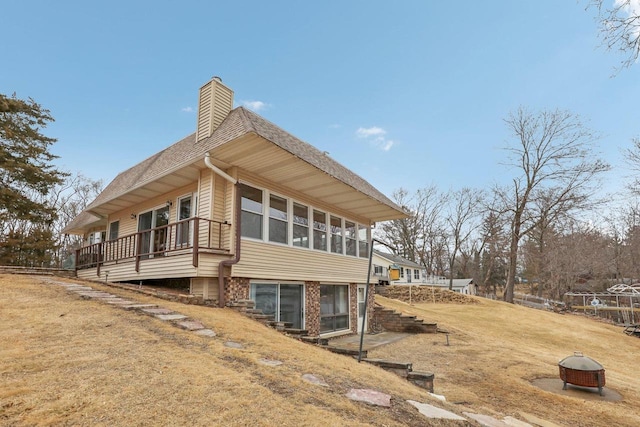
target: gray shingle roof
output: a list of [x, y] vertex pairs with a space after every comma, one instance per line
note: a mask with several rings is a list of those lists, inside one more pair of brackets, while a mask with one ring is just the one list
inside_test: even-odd
[[195, 143], [195, 133], [190, 135], [119, 174], [87, 208], [89, 210], [124, 194], [132, 190], [203, 158], [204, 153], [249, 133], [254, 133], [260, 136], [362, 193], [402, 213], [401, 208], [363, 179], [313, 146], [299, 139], [258, 115], [242, 107], [238, 107], [231, 111], [227, 117], [211, 136]]
[[419, 264], [412, 261], [406, 259], [398, 255], [393, 254], [384, 252], [374, 249], [374, 253], [380, 256], [397, 264], [418, 268], [423, 268]]
[[106, 220], [100, 218], [86, 211], [83, 211], [71, 221], [62, 229], [62, 233], [71, 234], [75, 231], [82, 230], [87, 227], [102, 225], [106, 225]]

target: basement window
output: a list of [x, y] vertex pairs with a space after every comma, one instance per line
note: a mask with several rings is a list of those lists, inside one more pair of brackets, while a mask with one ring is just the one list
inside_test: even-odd
[[349, 329], [349, 314], [348, 285], [320, 285], [320, 333], [326, 333], [334, 331]]

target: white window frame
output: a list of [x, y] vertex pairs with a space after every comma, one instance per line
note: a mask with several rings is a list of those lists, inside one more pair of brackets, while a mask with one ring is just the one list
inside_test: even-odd
[[[309, 205], [296, 201], [292, 199], [289, 199], [290, 204], [291, 220], [289, 222], [290, 228], [289, 233], [291, 237], [290, 241], [292, 246], [296, 248], [308, 249], [312, 249], [312, 220], [310, 216], [312, 209]], [[294, 244], [294, 230], [295, 226], [301, 227], [305, 227], [307, 231], [307, 246], [300, 246]], [[307, 219], [307, 225], [300, 224], [295, 222], [295, 209], [296, 205], [305, 207], [307, 211], [306, 221]]]
[[[246, 236], [241, 236], [242, 239], [246, 239], [279, 245], [284, 245], [303, 250], [311, 250], [330, 253], [345, 256], [368, 258], [369, 253], [361, 253], [361, 243], [365, 243], [364, 248], [368, 249], [371, 242], [371, 227], [364, 224], [352, 218], [344, 216], [314, 205], [284, 195], [277, 192], [274, 192], [241, 179], [240, 184], [253, 188], [262, 193], [262, 212], [241, 208], [241, 212], [248, 212], [261, 216], [262, 232], [261, 238]], [[269, 240], [270, 219], [280, 220], [271, 217], [270, 212], [271, 195], [287, 200], [287, 242], [283, 243]], [[296, 204], [307, 208], [307, 226], [309, 247], [297, 246], [293, 244], [294, 210]], [[314, 224], [315, 212], [323, 214], [325, 223], [326, 247], [322, 249], [315, 249], [316, 240], [314, 234], [316, 230]], [[354, 223], [355, 238], [352, 238], [356, 247], [356, 254], [346, 255], [346, 222]], [[331, 228], [331, 217], [340, 219], [340, 234], [333, 234]], [[341, 252], [332, 252], [333, 241], [338, 236], [340, 238]], [[364, 230], [364, 236], [360, 235]]]
[[[263, 194], [267, 193], [268, 207], [263, 202], [263, 210], [266, 210], [265, 221], [267, 227], [263, 227], [266, 231], [265, 235], [262, 239], [268, 242], [281, 245], [291, 245], [292, 240], [291, 237], [290, 224], [292, 220], [291, 215], [291, 199], [270, 191], [263, 191]], [[285, 204], [286, 212], [285, 211], [286, 219], [284, 220], [271, 216], [271, 196], [285, 200]], [[271, 239], [271, 233], [270, 228], [272, 219], [276, 221], [283, 222], [285, 223], [285, 242], [279, 242]]]
[[[332, 214], [329, 214], [329, 221], [328, 226], [329, 230], [329, 252], [333, 254], [344, 255], [345, 253], [345, 242], [344, 235], [345, 231], [344, 226], [344, 218], [340, 216]], [[332, 227], [331, 222], [333, 218], [340, 219], [340, 233], [338, 234], [336, 233], [334, 234], [331, 228]], [[340, 246], [341, 252], [334, 252], [333, 247], [334, 238], [338, 236], [340, 237]]]
[[[176, 223], [185, 219], [195, 218], [197, 210], [196, 205], [196, 201], [197, 193], [193, 192], [194, 193], [189, 193], [176, 197], [175, 221]], [[190, 246], [193, 241], [193, 226], [190, 226], [191, 222], [188, 222], [187, 225], [189, 229], [187, 240], [186, 242], [179, 242], [179, 232], [178, 227], [176, 227], [175, 236], [177, 246]], [[180, 220], [181, 202], [185, 199], [191, 197], [191, 205], [190, 210], [189, 217]]]
[[[120, 229], [120, 221], [119, 219], [109, 223], [108, 229], [107, 232], [107, 239], [108, 241], [117, 240], [120, 234], [119, 227]], [[115, 238], [112, 239], [111, 236], [112, 232], [112, 228], [113, 224], [118, 224], [118, 229]]]
[[[260, 238], [256, 237], [242, 235], [241, 238], [245, 239], [249, 239], [259, 241], [265, 241], [265, 236], [268, 235], [268, 222], [265, 218], [265, 200], [268, 200], [268, 193], [265, 189], [246, 182], [240, 182], [240, 184], [259, 190], [262, 194], [261, 208], [261, 212], [259, 212], [242, 208], [242, 204], [240, 201], [241, 209], [241, 218], [242, 216], [242, 212], [246, 212], [258, 215], [260, 215], [262, 225], [261, 236]], [[239, 194], [240, 198], [242, 199], [242, 194]], [[242, 217], [241, 220], [242, 223]]]

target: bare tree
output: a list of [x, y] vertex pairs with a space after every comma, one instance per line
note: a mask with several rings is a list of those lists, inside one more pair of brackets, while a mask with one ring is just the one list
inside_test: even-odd
[[[609, 169], [608, 165], [595, 157], [593, 151], [594, 135], [581, 121], [578, 116], [564, 111], [544, 111], [534, 114], [524, 108], [520, 108], [504, 121], [514, 137], [513, 143], [506, 148], [508, 155], [508, 165], [514, 167], [517, 172], [510, 185], [495, 189], [495, 195], [500, 200], [499, 213], [508, 215], [510, 220], [510, 236], [508, 273], [504, 299], [509, 302], [513, 302], [513, 297], [519, 250], [521, 239], [540, 223], [542, 215], [552, 219], [560, 213], [585, 208], [594, 202], [590, 199], [597, 188], [598, 176]], [[535, 201], [545, 197], [544, 209], [534, 209]]]
[[412, 214], [408, 218], [383, 222], [378, 230], [378, 238], [391, 247], [396, 248], [398, 255], [425, 266], [430, 274], [442, 267], [442, 255], [444, 251], [443, 228], [441, 214], [447, 197], [440, 193], [434, 185], [417, 190], [413, 196], [402, 188], [395, 191], [392, 196], [395, 202]]
[[637, 174], [640, 174], [640, 137], [632, 138], [632, 145], [630, 148], [626, 148], [622, 150], [626, 163], [634, 174], [631, 178], [633, 179], [627, 186], [628, 190], [634, 195], [636, 196], [640, 195], [640, 179]]
[[475, 283], [483, 289], [485, 295], [496, 296], [496, 289], [498, 284], [504, 285], [506, 275], [504, 270], [506, 255], [508, 252], [508, 243], [507, 220], [506, 215], [500, 215], [498, 210], [495, 206], [496, 201], [494, 198], [491, 203], [483, 208], [483, 217], [480, 225], [477, 248], [474, 257], [475, 271], [473, 275]]
[[410, 213], [410, 216], [406, 218], [388, 221], [382, 223], [379, 229], [378, 237], [390, 248], [395, 248], [397, 254], [408, 260], [415, 262], [417, 253], [416, 244], [420, 235], [420, 230], [422, 226], [423, 216], [415, 202], [414, 197], [410, 196], [407, 190], [400, 188], [391, 195], [394, 201], [406, 211]]
[[469, 241], [473, 232], [477, 229], [478, 225], [475, 220], [478, 216], [478, 212], [482, 198], [479, 191], [468, 188], [464, 188], [450, 193], [450, 200], [446, 214], [445, 221], [447, 228], [447, 240], [449, 276], [449, 289], [453, 290], [454, 269], [454, 265], [462, 247]]
[[640, 55], [640, 3], [636, 0], [610, 0], [611, 6], [609, 7], [605, 5], [605, 0], [592, 0], [590, 4], [596, 7], [598, 11], [597, 19], [599, 24], [600, 35], [603, 43], [607, 50], [618, 50], [623, 56], [621, 63], [621, 68], [627, 68], [637, 62]]
[[93, 180], [79, 173], [75, 175], [69, 175], [64, 182], [54, 187], [48, 196], [48, 201], [49, 205], [54, 206], [58, 214], [57, 220], [53, 222], [51, 229], [56, 240], [57, 253], [56, 258], [58, 263], [61, 263], [65, 257], [80, 245], [81, 241], [81, 236], [73, 236], [62, 233], [62, 231], [67, 224], [82, 212], [89, 203], [102, 191], [103, 185], [102, 180]]

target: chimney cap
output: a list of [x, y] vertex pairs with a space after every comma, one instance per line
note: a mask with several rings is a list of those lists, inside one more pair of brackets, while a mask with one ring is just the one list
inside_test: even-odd
[[215, 80], [216, 80], [222, 83], [222, 79], [218, 76], [213, 76], [212, 79]]

